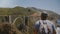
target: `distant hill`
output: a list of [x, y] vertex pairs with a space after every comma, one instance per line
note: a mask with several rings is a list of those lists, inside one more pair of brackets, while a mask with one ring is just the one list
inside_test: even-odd
[[27, 16], [33, 14], [33, 13], [44, 12], [45, 11], [46, 12], [51, 16], [56, 17], [60, 17], [60, 15], [58, 15], [58, 14], [54, 12], [49, 10], [39, 9], [38, 9], [34, 7], [29, 7], [25, 8], [23, 7], [17, 6], [13, 8], [0, 8], [0, 15], [23, 15]]
[[28, 7], [29, 9], [34, 10], [37, 12], [45, 12], [50, 15], [50, 17], [56, 18], [55, 17], [59, 18], [60, 20], [59, 16], [60, 18], [60, 15], [50, 10], [38, 9], [34, 7]]
[[29, 9], [17, 6], [13, 8], [0, 8], [0, 15], [29, 15], [33, 13], [36, 13], [32, 10], [29, 10]]

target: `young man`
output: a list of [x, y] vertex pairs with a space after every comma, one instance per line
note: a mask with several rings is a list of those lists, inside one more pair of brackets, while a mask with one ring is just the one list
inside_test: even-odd
[[39, 20], [35, 23], [34, 30], [34, 34], [56, 34], [55, 25], [53, 24], [54, 23], [48, 20], [47, 21], [48, 14], [44, 13], [43, 13], [41, 15], [41, 20]]

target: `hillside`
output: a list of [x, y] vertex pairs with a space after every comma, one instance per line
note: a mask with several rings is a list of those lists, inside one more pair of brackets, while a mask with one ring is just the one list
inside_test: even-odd
[[56, 13], [50, 10], [38, 9], [34, 7], [29, 7], [25, 8], [23, 7], [17, 6], [13, 8], [0, 8], [0, 15], [17, 15], [15, 16], [19, 15], [24, 16], [36, 15], [34, 16], [39, 15], [40, 17], [40, 13], [45, 12], [49, 15], [48, 19], [52, 20], [55, 19], [53, 20], [60, 19], [60, 15], [59, 15]]
[[39, 9], [38, 9], [34, 7], [29, 7], [25, 8], [23, 7], [17, 6], [13, 8], [0, 8], [0, 15], [30, 15], [37, 12], [43, 12], [43, 11], [47, 12], [47, 13], [52, 15], [55, 16], [60, 16], [58, 14], [54, 12], [49, 10]]
[[38, 9], [34, 7], [29, 7], [27, 8], [35, 11], [38, 12], [46, 12], [46, 13], [50, 15], [48, 16], [55, 18], [53, 17], [57, 17], [57, 20], [59, 18], [60, 20], [59, 16], [60, 18], [60, 15], [56, 13], [55, 12], [50, 10]]
[[35, 12], [33, 10], [29, 10], [29, 9], [17, 6], [13, 8], [0, 8], [0, 15], [29, 15]]

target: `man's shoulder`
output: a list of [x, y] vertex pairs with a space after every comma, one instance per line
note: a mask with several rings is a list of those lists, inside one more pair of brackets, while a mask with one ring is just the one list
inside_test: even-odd
[[[47, 23], [51, 25], [53, 25], [53, 22], [49, 20], [46, 20]], [[38, 24], [42, 22], [42, 20], [37, 20], [35, 24]]]
[[37, 20], [35, 24], [39, 24], [39, 21], [41, 20]]
[[36, 23], [38, 23], [42, 21], [43, 20], [37, 20]]
[[47, 23], [53, 25], [53, 22], [49, 20], [46, 20]]

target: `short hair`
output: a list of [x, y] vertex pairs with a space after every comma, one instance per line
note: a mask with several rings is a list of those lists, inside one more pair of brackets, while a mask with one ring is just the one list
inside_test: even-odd
[[41, 13], [41, 16], [45, 18], [49, 16], [48, 15], [47, 13]]

